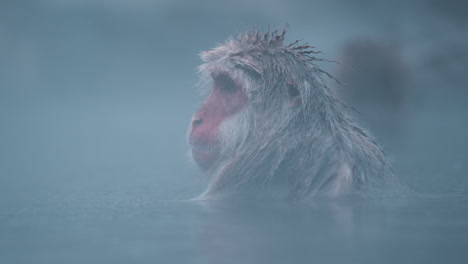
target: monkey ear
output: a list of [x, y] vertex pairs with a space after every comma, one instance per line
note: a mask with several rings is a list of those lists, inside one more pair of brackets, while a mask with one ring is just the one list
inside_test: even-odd
[[287, 85], [288, 98], [289, 102], [288, 105], [291, 107], [295, 107], [301, 104], [302, 102], [299, 89], [298, 89], [296, 84], [292, 83], [290, 83], [288, 84]]

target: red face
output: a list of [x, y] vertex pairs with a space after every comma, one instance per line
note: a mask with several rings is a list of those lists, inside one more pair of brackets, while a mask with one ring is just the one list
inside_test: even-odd
[[212, 166], [219, 156], [219, 128], [223, 121], [242, 110], [247, 105], [247, 97], [238, 83], [231, 78], [227, 73], [221, 73], [217, 74], [213, 74], [214, 86], [212, 91], [199, 110], [195, 114], [192, 121], [189, 136], [189, 141], [192, 147], [192, 155], [194, 160], [202, 169], [207, 170]]

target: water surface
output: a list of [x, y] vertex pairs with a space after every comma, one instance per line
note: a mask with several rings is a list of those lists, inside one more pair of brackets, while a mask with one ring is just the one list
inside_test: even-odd
[[448, 196], [398, 199], [362, 200], [317, 200], [305, 202], [264, 202], [246, 203], [178, 201], [159, 201], [150, 195], [136, 196], [117, 192], [97, 199], [55, 197], [45, 201], [37, 201], [21, 207], [2, 208], [0, 220], [0, 262], [5, 263], [465, 263], [468, 259], [468, 196]]

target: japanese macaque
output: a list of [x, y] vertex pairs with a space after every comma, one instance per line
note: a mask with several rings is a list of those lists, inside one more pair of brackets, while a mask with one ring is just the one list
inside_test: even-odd
[[249, 31], [238, 36], [211, 50], [200, 53], [204, 63], [198, 68], [202, 79], [213, 85], [206, 100], [193, 117], [188, 136], [193, 159], [208, 176], [208, 186], [200, 199], [213, 199], [229, 197], [273, 196], [277, 198], [301, 199], [316, 196], [336, 196], [378, 193], [389, 185], [400, 185], [399, 180], [393, 175], [383, 152], [372, 138], [346, 113], [347, 109], [326, 85], [324, 77], [333, 77], [317, 66], [317, 62], [325, 60], [316, 57], [317, 52], [310, 45], [294, 42], [288, 45], [283, 44], [286, 28], [281, 33], [277, 31], [264, 33]]

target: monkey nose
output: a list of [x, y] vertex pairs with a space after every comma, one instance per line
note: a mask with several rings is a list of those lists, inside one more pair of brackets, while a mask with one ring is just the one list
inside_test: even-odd
[[199, 126], [203, 123], [203, 119], [201, 118], [194, 118], [192, 121], [192, 126], [195, 127]]

